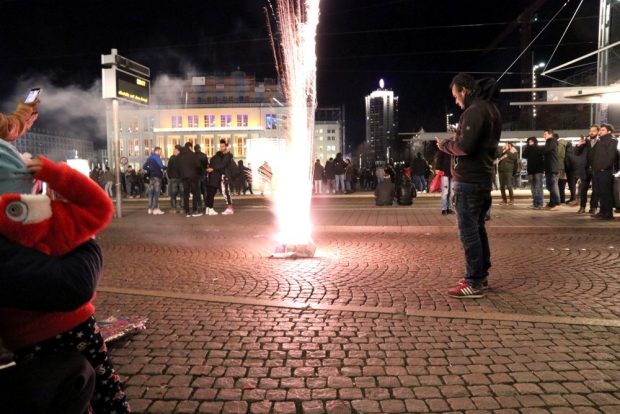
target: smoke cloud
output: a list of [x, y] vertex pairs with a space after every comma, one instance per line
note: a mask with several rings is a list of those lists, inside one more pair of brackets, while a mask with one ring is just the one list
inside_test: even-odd
[[40, 97], [41, 103], [39, 107], [39, 118], [33, 127], [38, 130], [46, 130], [58, 135], [63, 136], [88, 139], [94, 142], [96, 146], [105, 144], [106, 137], [106, 123], [105, 104], [101, 97], [101, 83], [98, 79], [90, 87], [84, 88], [75, 85], [61, 86], [55, 85], [49, 78], [42, 76], [36, 76], [22, 79], [18, 81], [11, 99], [4, 106], [3, 111], [7, 113], [13, 111], [17, 103], [22, 101], [30, 88], [37, 87], [43, 88]]

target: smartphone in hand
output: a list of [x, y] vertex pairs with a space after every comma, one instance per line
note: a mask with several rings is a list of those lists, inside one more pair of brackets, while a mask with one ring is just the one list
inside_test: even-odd
[[24, 102], [26, 104], [30, 104], [34, 103], [40, 94], [41, 92], [41, 88], [32, 88], [27, 94], [25, 99]]

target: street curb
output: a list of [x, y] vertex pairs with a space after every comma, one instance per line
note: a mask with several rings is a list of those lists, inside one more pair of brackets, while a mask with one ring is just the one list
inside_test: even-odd
[[620, 328], [620, 319], [585, 318], [548, 315], [535, 315], [493, 312], [488, 313], [483, 312], [441, 311], [396, 307], [364, 306], [320, 304], [282, 300], [266, 300], [248, 297], [242, 297], [163, 291], [102, 286], [97, 289], [98, 292], [126, 295], [169, 299], [188, 300], [211, 303], [222, 303], [253, 306], [259, 306], [305, 310], [321, 310], [337, 312], [370, 313], [400, 315], [412, 317], [447, 319], [485, 320], [519, 322], [592, 326], [615, 327]]

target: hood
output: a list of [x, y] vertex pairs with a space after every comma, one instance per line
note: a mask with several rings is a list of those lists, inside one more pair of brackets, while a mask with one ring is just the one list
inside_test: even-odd
[[497, 103], [499, 99], [499, 89], [495, 80], [491, 78], [484, 78], [476, 81], [476, 88], [471, 94], [466, 97], [465, 102], [465, 106], [468, 108], [475, 99], [481, 99], [493, 103]]

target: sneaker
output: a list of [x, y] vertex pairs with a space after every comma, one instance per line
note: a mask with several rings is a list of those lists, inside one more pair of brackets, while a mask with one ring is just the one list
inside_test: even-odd
[[570, 200], [572, 201], [568, 201], [566, 204], [570, 206], [574, 206], [573, 207], [578, 205], [578, 202], [575, 200]]
[[560, 211], [561, 209], [560, 205], [557, 205], [552, 207], [550, 206], [546, 207], [545, 209], [548, 211]]
[[596, 210], [598, 210], [594, 208], [590, 208], [588, 212], [588, 213], [592, 215], [596, 214]]
[[208, 212], [207, 211], [207, 215], [211, 216], [215, 216], [219, 214], [215, 209], [211, 208], [207, 208]]
[[[485, 278], [482, 283], [481, 287], [480, 288], [481, 290], [486, 291], [489, 289], [489, 285], [488, 280], [489, 279]], [[467, 283], [465, 279], [462, 279], [457, 283], [461, 284], [465, 284]]]
[[503, 201], [497, 204], [500, 206], [506, 206], [509, 204], [505, 201]]
[[443, 215], [447, 215], [448, 214], [447, 210], [442, 210], [441, 213]]
[[476, 299], [484, 297], [484, 292], [482, 288], [475, 288], [470, 285], [467, 281], [461, 281], [457, 286], [453, 288], [448, 291], [449, 295], [454, 298], [465, 299]]
[[586, 213], [585, 208], [581, 207], [577, 212], [577, 214], [584, 214]]
[[185, 217], [188, 218], [192, 217], [192, 215], [188, 213], [187, 213]]
[[149, 215], [153, 214], [153, 210], [152, 209], [148, 209], [148, 213]]
[[162, 215], [166, 213], [158, 208], [153, 210], [153, 215]]
[[201, 212], [195, 211], [197, 212], [192, 213], [191, 216], [194, 217], [199, 217], [203, 215], [203, 213]]
[[232, 215], [234, 214], [234, 210], [230, 207], [228, 208], [220, 214], [225, 215]]

